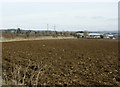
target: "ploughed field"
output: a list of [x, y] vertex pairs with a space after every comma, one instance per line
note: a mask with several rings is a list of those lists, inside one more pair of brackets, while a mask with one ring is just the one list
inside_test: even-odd
[[5, 82], [3, 83], [14, 85], [61, 85], [68, 86], [72, 85], [77, 86], [77, 85], [82, 86], [89, 86], [93, 87], [94, 86], [103, 86], [107, 85], [112, 86], [118, 86], [119, 83], [116, 80], [118, 72], [117, 68], [118, 60], [118, 41], [116, 40], [112, 40], [82, 39], [72, 39], [70, 40], [49, 40], [29, 41], [8, 42], [4, 42], [2, 43], [3, 69], [3, 78]]

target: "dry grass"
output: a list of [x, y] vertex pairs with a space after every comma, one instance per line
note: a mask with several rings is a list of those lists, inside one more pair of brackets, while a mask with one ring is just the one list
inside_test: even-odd
[[19, 37], [12, 39], [6, 38], [2, 38], [2, 40], [0, 40], [0, 42], [8, 42], [15, 41], [19, 41], [32, 40], [43, 40], [56, 39], [75, 39], [77, 38], [70, 36], [72, 37], [66, 37], [60, 36], [56, 37], [48, 36], [42, 36], [40, 37], [35, 37], [37, 38], [32, 37], [28, 38], [24, 39], [26, 38], [19, 38]]

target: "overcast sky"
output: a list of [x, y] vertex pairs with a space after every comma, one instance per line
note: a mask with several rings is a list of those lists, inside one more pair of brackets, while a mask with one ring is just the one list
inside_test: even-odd
[[2, 8], [1, 12], [2, 24], [0, 27], [1, 28], [15, 28], [19, 27], [23, 29], [46, 29], [47, 25], [48, 23], [51, 30], [55, 24], [56, 27], [56, 30], [60, 30], [75, 31], [82, 30], [97, 31], [101, 31], [117, 30], [118, 28], [118, 3], [116, 2], [2, 2]]

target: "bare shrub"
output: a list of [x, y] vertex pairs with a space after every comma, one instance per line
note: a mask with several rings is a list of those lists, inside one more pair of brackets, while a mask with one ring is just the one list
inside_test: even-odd
[[[35, 64], [33, 69], [30, 71], [31, 68], [30, 68], [32, 65], [33, 64], [31, 60], [29, 60], [28, 67], [27, 65], [24, 69], [22, 66], [23, 65], [16, 65], [15, 63], [13, 69], [12, 67], [11, 75], [8, 75], [5, 69], [3, 73], [3, 78], [4, 84], [2, 85], [36, 85], [37, 86], [41, 75], [44, 74], [45, 71], [43, 71], [43, 68], [46, 68], [46, 64], [44, 67], [42, 64], [42, 62], [38, 64], [33, 63]], [[28, 71], [29, 72], [31, 72], [30, 75], [30, 77], [27, 76]], [[8, 77], [11, 76], [13, 77]], [[37, 67], [37, 71], [36, 69]]]

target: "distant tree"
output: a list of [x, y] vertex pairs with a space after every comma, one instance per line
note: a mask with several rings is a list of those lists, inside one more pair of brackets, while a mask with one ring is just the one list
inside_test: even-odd
[[10, 33], [10, 31], [8, 28], [6, 31], [5, 29], [5, 33], [8, 33], [6, 34]]
[[26, 36], [29, 37], [30, 35], [31, 30], [30, 32], [30, 30], [26, 32]]
[[60, 32], [60, 35], [62, 35], [62, 32]]
[[73, 34], [74, 33], [70, 32], [70, 35], [73, 36]]
[[102, 35], [100, 35], [100, 38], [104, 38], [104, 36]]
[[35, 37], [39, 36], [39, 31], [34, 31], [35, 35]]
[[76, 33], [74, 32], [70, 32], [70, 36], [76, 36]]
[[55, 31], [55, 34], [58, 35], [58, 33], [59, 32]]
[[16, 32], [18, 34], [22, 33], [21, 32], [20, 28], [18, 28]]

